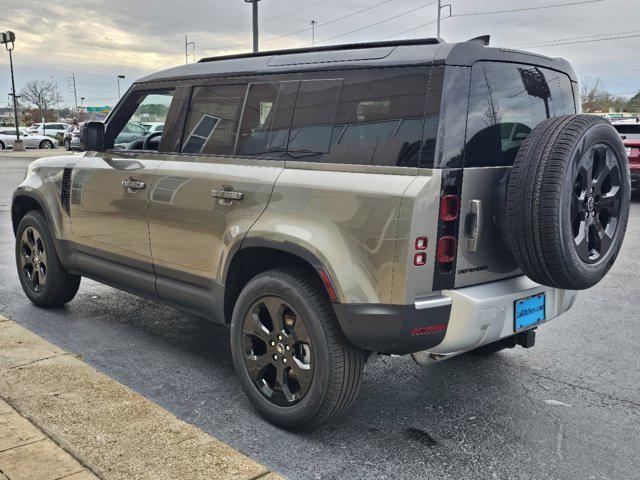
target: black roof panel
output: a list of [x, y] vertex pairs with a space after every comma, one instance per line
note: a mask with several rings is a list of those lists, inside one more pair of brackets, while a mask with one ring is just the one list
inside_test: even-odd
[[206, 58], [196, 63], [176, 67], [154, 73], [140, 79], [135, 83], [143, 83], [176, 79], [260, 74], [323, 69], [404, 66], [438, 63], [447, 65], [470, 66], [479, 60], [512, 62], [537, 65], [566, 72], [575, 81], [575, 73], [566, 60], [550, 58], [532, 53], [484, 46], [479, 40], [460, 43], [445, 43], [437, 39], [428, 38], [422, 39], [340, 45], [252, 53]]

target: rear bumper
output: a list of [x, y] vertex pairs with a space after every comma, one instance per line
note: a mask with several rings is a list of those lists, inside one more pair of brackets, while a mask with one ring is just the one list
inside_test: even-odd
[[447, 354], [465, 351], [514, 335], [514, 302], [519, 299], [545, 292], [545, 323], [566, 311], [574, 304], [577, 292], [542, 286], [522, 276], [471, 287], [443, 291], [442, 296], [415, 300], [415, 305], [349, 304], [335, 304], [334, 306], [341, 328], [351, 343], [366, 350], [389, 354], [403, 354], [424, 351], [440, 354]]

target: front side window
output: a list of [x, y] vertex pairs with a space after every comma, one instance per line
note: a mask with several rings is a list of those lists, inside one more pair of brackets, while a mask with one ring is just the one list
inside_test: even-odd
[[143, 122], [158, 122], [164, 124], [167, 118], [169, 110], [174, 94], [173, 90], [143, 94], [136, 98], [136, 103], [134, 112], [115, 135], [114, 143], [114, 147], [129, 150], [139, 150], [145, 148], [145, 140], [147, 140], [146, 149], [158, 151], [161, 139], [160, 136], [149, 137], [147, 130], [142, 125]]
[[465, 163], [466, 167], [507, 166], [512, 165], [522, 142], [535, 127], [544, 120], [554, 116], [576, 113], [573, 92], [570, 80], [566, 74], [535, 66], [493, 62], [478, 62], [472, 69], [471, 87], [465, 153]]
[[246, 90], [246, 85], [199, 86], [194, 89], [187, 117], [185, 132], [181, 149], [181, 153], [231, 155], [234, 150], [239, 121]]

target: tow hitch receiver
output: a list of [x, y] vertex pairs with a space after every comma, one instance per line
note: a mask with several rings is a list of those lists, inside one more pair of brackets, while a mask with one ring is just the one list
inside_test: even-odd
[[517, 335], [517, 344], [521, 345], [524, 348], [532, 348], [535, 344], [535, 330], [527, 330]]

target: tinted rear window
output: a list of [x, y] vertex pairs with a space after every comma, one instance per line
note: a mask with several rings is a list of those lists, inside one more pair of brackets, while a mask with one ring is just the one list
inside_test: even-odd
[[573, 90], [569, 77], [565, 74], [543, 68], [515, 64], [491, 62], [479, 62], [472, 68], [472, 75], [465, 152], [465, 163], [466, 167], [507, 166], [512, 165], [522, 142], [538, 124], [549, 117], [576, 113]]

